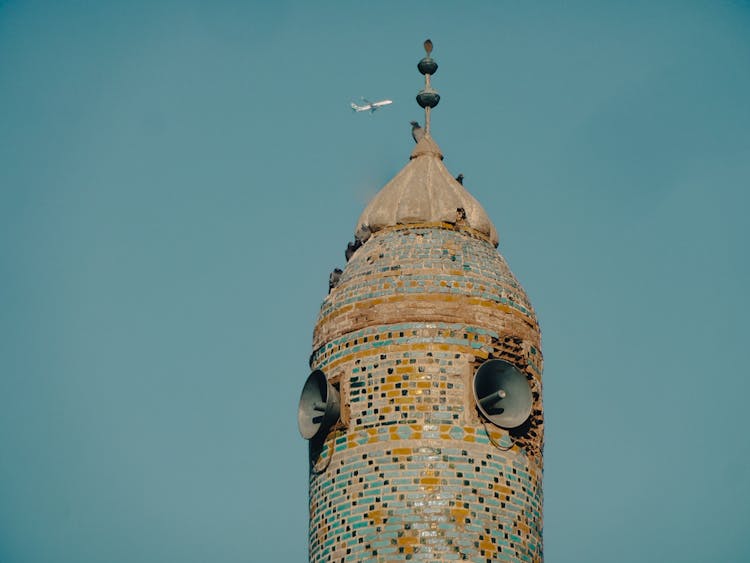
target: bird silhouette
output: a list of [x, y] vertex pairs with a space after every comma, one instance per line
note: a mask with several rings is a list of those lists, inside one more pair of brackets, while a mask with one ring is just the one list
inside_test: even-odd
[[460, 172], [456, 178], [455, 178], [458, 183], [462, 185], [463, 185], [464, 175], [461, 173]]
[[343, 272], [340, 268], [336, 268], [330, 273], [329, 280], [329, 292], [339, 284]]
[[362, 241], [355, 238], [354, 242], [349, 242], [346, 249], [345, 254], [346, 261], [348, 262], [354, 254], [362, 245]]
[[369, 225], [363, 224], [358, 227], [355, 233], [355, 244], [358, 240], [362, 245], [369, 240], [372, 232]]
[[418, 143], [424, 136], [426, 131], [422, 128], [417, 121], [411, 121], [410, 123], [412, 126], [412, 130], [411, 130], [414, 141]]

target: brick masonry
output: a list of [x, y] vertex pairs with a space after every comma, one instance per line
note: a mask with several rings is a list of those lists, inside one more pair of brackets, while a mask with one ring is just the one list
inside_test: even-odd
[[[444, 222], [387, 228], [374, 234], [350, 259], [338, 285], [323, 302], [315, 332], [311, 368], [323, 370], [341, 394], [341, 420], [324, 437], [310, 442], [310, 561], [542, 561], [542, 460], [543, 424], [540, 334], [534, 312], [521, 286], [492, 244], [477, 232]], [[472, 395], [472, 376], [480, 364], [493, 357], [510, 361], [527, 376], [534, 398], [531, 418], [520, 428], [507, 432], [481, 418]]]

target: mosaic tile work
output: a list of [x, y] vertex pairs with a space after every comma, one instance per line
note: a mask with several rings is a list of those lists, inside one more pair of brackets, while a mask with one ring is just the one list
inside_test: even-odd
[[[311, 367], [322, 369], [341, 393], [341, 421], [320, 441], [311, 443], [310, 506], [310, 561], [542, 561], [542, 460], [543, 422], [541, 392], [542, 359], [537, 324], [525, 294], [491, 244], [460, 230], [430, 226], [379, 232], [361, 248], [347, 266], [340, 285], [328, 297], [321, 310]], [[534, 399], [532, 415], [523, 428], [508, 432], [492, 425], [479, 416], [470, 387], [475, 368], [493, 357], [510, 361], [526, 374]]]
[[323, 303], [314, 335], [314, 349], [339, 335], [378, 322], [383, 312], [390, 310], [397, 314], [389, 315], [394, 321], [418, 320], [468, 321], [467, 313], [473, 318], [490, 317], [480, 321], [480, 325], [490, 325], [495, 328], [504, 324], [513, 323], [523, 325], [512, 332], [529, 332], [538, 339], [539, 330], [531, 304], [503, 258], [490, 243], [448, 224], [439, 224], [435, 226], [391, 228], [380, 232], [356, 252], [344, 271], [338, 286]]
[[395, 444], [382, 443], [375, 447], [355, 449], [332, 461], [330, 477], [311, 480], [311, 561], [391, 561], [414, 560], [441, 561], [467, 560], [474, 561], [540, 561], [542, 557], [541, 534], [541, 473], [514, 460], [513, 456], [493, 455], [482, 445], [445, 442], [438, 446], [414, 440]]

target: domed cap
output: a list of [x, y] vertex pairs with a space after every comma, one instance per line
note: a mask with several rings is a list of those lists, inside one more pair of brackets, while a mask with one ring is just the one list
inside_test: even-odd
[[479, 202], [450, 174], [442, 162], [443, 156], [440, 149], [430, 135], [430, 113], [440, 100], [439, 94], [430, 86], [430, 75], [437, 70], [437, 65], [431, 57], [433, 42], [429, 38], [423, 43], [426, 54], [417, 67], [425, 77], [425, 87], [417, 97], [418, 103], [425, 111], [425, 128], [419, 128], [418, 123], [412, 122], [413, 127], [412, 134], [418, 142], [410, 157], [410, 161], [372, 200], [359, 218], [355, 236], [363, 241], [373, 233], [390, 226], [424, 223], [444, 222], [471, 229], [486, 237], [494, 246], [498, 245], [497, 231]]
[[455, 179], [442, 162], [443, 157], [439, 147], [429, 134], [425, 134], [417, 144], [411, 156], [410, 162], [389, 182], [380, 191], [371, 201], [359, 218], [357, 232], [368, 231], [373, 233], [390, 226], [420, 223], [443, 222], [464, 226], [474, 230], [485, 236], [495, 246], [499, 245], [497, 231], [485, 211], [476, 199]]

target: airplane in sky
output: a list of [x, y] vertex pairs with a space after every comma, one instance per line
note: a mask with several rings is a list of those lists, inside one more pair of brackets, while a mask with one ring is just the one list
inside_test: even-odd
[[358, 105], [354, 103], [350, 103], [351, 107], [354, 112], [362, 112], [369, 111], [373, 113], [378, 109], [385, 106], [390, 105], [394, 101], [386, 99], [374, 102], [371, 102], [362, 97], [363, 105]]

